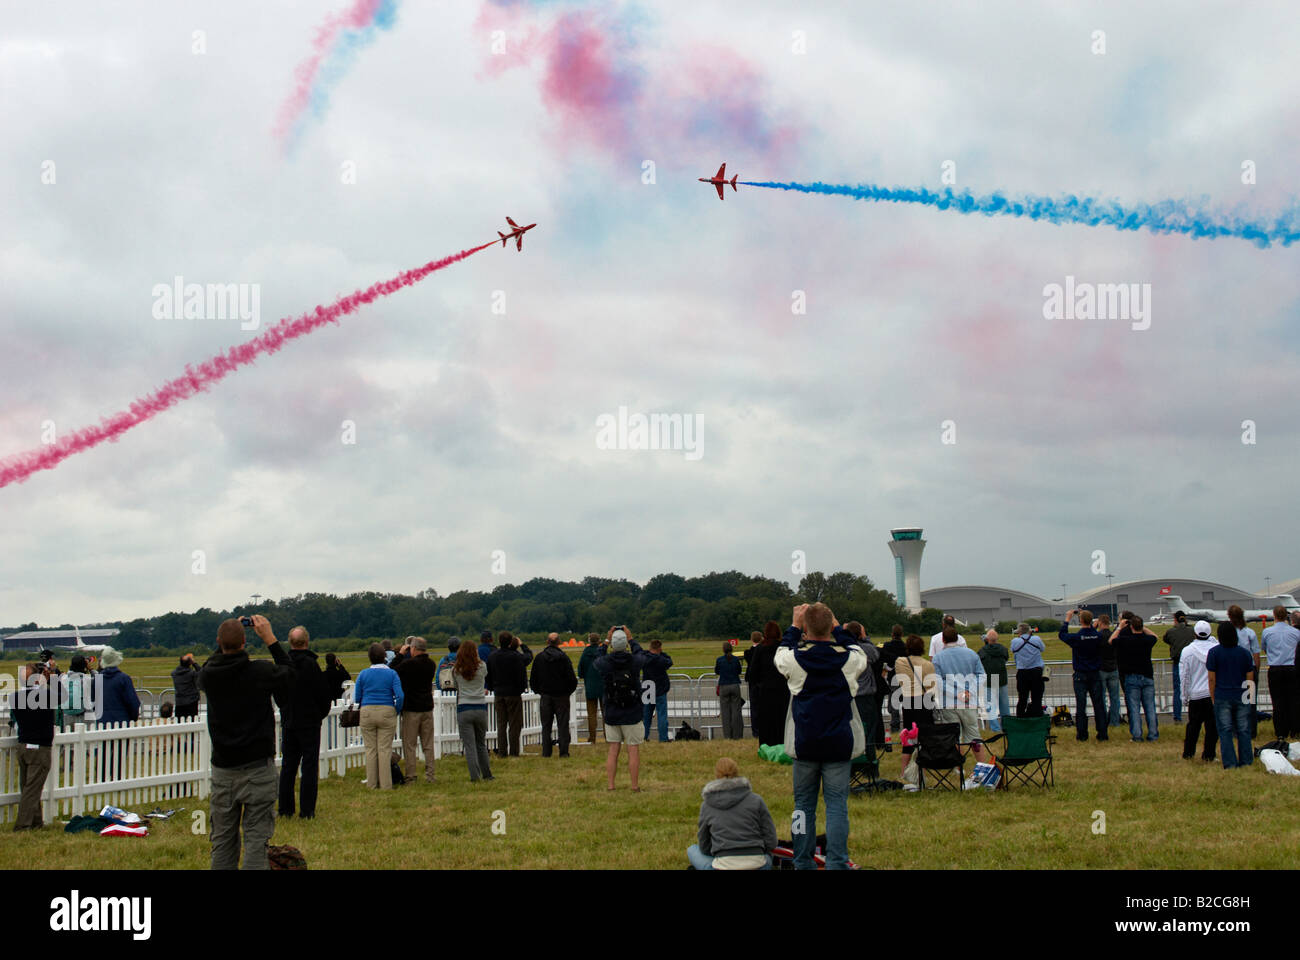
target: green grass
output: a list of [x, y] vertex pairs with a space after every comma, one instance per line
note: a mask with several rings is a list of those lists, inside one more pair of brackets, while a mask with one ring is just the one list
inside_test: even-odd
[[[1267, 840], [1300, 834], [1300, 814], [1291, 778], [1267, 775], [1259, 764], [1233, 771], [1180, 758], [1182, 727], [1162, 724], [1158, 743], [1133, 744], [1121, 727], [1109, 743], [1077, 743], [1067, 728], [1056, 745], [1056, 789], [1015, 788], [1006, 792], [894, 794], [850, 800], [850, 856], [863, 868], [995, 868], [1047, 870], [1057, 868], [1281, 869], [1293, 867], [1294, 845]], [[574, 746], [569, 759], [542, 759], [534, 746], [521, 758], [493, 761], [494, 782], [470, 784], [462, 757], [439, 760], [435, 786], [418, 782], [387, 793], [365, 789], [358, 770], [321, 782], [317, 820], [279, 820], [274, 841], [300, 847], [313, 869], [364, 868], [546, 869], [685, 868], [684, 848], [694, 841], [701, 789], [719, 756], [734, 756], [770, 808], [780, 835], [787, 836], [793, 806], [790, 768], [759, 761], [752, 741], [708, 741], [644, 745], [642, 749], [641, 794], [629, 791], [625, 757], [620, 763], [617, 792], [605, 790], [605, 745]], [[148, 839], [66, 835], [57, 827], [0, 838], [0, 869], [206, 869], [209, 853], [207, 837], [191, 833], [190, 810], [152, 826]], [[885, 776], [898, 779], [898, 754], [888, 754], [881, 765]], [[1106, 814], [1106, 834], [1093, 834], [1094, 810]], [[505, 835], [492, 833], [495, 811], [504, 812]], [[166, 804], [206, 810], [206, 802], [181, 799]], [[1271, 724], [1264, 723], [1256, 742], [1272, 739]]]

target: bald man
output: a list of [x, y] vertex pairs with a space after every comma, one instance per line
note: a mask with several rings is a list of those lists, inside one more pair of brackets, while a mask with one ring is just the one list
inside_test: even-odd
[[289, 657], [295, 672], [295, 686], [291, 696], [281, 700], [282, 759], [279, 786], [279, 816], [292, 817], [295, 813], [295, 781], [301, 769], [301, 783], [297, 814], [302, 819], [314, 818], [318, 789], [321, 724], [330, 711], [332, 700], [327, 680], [318, 662], [317, 654], [309, 649], [310, 638], [306, 627], [296, 626], [289, 631]]

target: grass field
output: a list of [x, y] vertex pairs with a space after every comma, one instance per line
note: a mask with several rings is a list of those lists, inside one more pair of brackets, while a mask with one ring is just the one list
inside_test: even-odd
[[[894, 794], [850, 799], [850, 856], [863, 868], [1070, 868], [1273, 869], [1293, 867], [1300, 824], [1296, 779], [1265, 774], [1260, 764], [1232, 771], [1179, 758], [1182, 728], [1169, 724], [1155, 743], [1132, 744], [1120, 727], [1109, 743], [1077, 743], [1067, 728], [1056, 746], [1056, 789], [1015, 788], [1006, 792]], [[642, 793], [630, 792], [624, 759], [614, 794], [604, 788], [605, 745], [573, 746], [571, 758], [542, 760], [535, 746], [525, 757], [492, 762], [496, 781], [471, 785], [463, 759], [452, 756], [438, 763], [436, 785], [419, 782], [381, 793], [365, 789], [360, 771], [322, 782], [316, 820], [280, 820], [274, 841], [300, 847], [313, 869], [348, 868], [560, 869], [685, 868], [685, 847], [694, 841], [700, 791], [719, 756], [734, 756], [769, 806], [781, 836], [787, 836], [793, 806], [790, 769], [758, 760], [751, 740], [648, 744], [642, 749]], [[147, 839], [64, 834], [59, 826], [0, 838], [0, 869], [206, 869], [210, 852], [206, 836], [191, 833], [191, 811], [207, 804], [180, 800], [189, 810], [153, 827]], [[898, 778], [897, 754], [883, 761], [884, 776]], [[1264, 723], [1257, 742], [1272, 738], [1271, 724]], [[1093, 833], [1099, 812], [1105, 816], [1105, 833]], [[493, 823], [504, 824], [504, 834], [493, 833]]]

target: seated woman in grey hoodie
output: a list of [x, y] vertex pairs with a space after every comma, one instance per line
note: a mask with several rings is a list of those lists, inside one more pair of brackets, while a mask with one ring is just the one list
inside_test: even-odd
[[718, 760], [715, 769], [717, 778], [703, 787], [698, 832], [698, 843], [690, 846], [686, 852], [694, 869], [733, 870], [771, 869], [771, 851], [777, 844], [777, 836], [773, 820], [761, 796], [753, 792], [747, 779], [739, 776], [738, 767], [733, 759], [724, 757]]

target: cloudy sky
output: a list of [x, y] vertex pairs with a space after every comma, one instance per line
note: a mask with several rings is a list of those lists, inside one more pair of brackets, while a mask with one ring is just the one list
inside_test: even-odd
[[[688, 18], [667, 2], [410, 2], [322, 76], [324, 94], [287, 133], [277, 125], [318, 30], [355, 1], [28, 4], [10, 9], [1, 43], [0, 458], [22, 453], [123, 409], [194, 364], [254, 336], [235, 318], [158, 319], [155, 284], [257, 284], [262, 327], [493, 237], [506, 215], [537, 226], [521, 254], [493, 247], [290, 344], [122, 436], [0, 490], [0, 624], [105, 621], [312, 591], [490, 588], [504, 580], [743, 570], [793, 581], [792, 552], [804, 551], [809, 569], [857, 571], [892, 589], [889, 527], [923, 524], [928, 541], [921, 586], [986, 582], [1054, 596], [1105, 583], [1090, 570], [1097, 549], [1117, 577], [1199, 576], [1253, 589], [1300, 574], [1293, 547], [1300, 249], [1047, 224], [741, 187], [721, 204], [701, 178], [723, 161], [743, 179], [941, 187], [946, 161], [959, 189], [1096, 196], [1134, 202], [1206, 197], [1212, 208], [1266, 217], [1294, 209], [1300, 136], [1300, 24], [1289, 4], [1082, 5], [785, 3], [695, 0]], [[1045, 320], [1044, 286], [1078, 282], [1151, 284], [1150, 329], [1125, 319]], [[619, 410], [700, 418], [703, 452], [601, 449], [596, 420]]]

